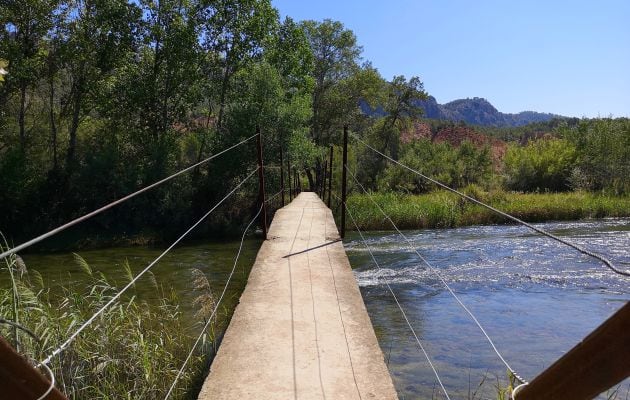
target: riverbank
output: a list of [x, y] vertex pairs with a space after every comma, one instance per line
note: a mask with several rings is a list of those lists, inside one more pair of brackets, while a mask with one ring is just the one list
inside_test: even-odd
[[[610, 196], [581, 192], [557, 193], [519, 193], [498, 191], [494, 192], [486, 192], [476, 189], [468, 190], [467, 194], [512, 215], [529, 222], [575, 220], [591, 218], [622, 217], [630, 217], [630, 196]], [[505, 224], [511, 222], [483, 207], [474, 204], [452, 193], [444, 191], [437, 191], [426, 194], [414, 195], [387, 193], [376, 193], [371, 195], [400, 229], [448, 228], [475, 225]], [[361, 230], [392, 230], [391, 225], [366, 194], [356, 194], [349, 197], [348, 205]], [[347, 229], [355, 229], [351, 222]]]
[[[104, 392], [112, 398], [152, 399], [164, 397], [208, 317], [231, 272], [236, 252], [241, 251], [238, 264], [214, 320], [179, 381], [172, 399], [195, 399], [245, 284], [260, 245], [260, 239], [246, 239], [241, 249], [239, 241], [212, 242], [208, 241], [189, 242], [173, 249], [111, 307], [115, 312], [106, 312], [78, 336], [65, 353], [67, 362], [53, 364], [54, 371], [69, 398], [102, 398]], [[19, 321], [44, 339], [44, 344], [38, 344], [19, 332], [22, 351], [38, 360], [47, 356], [65, 340], [79, 321], [84, 321], [104, 305], [128, 282], [161, 254], [163, 249], [137, 245], [130, 247], [116, 247], [80, 251], [80, 257], [69, 252], [24, 254], [20, 263], [16, 256], [0, 261], [0, 314]], [[11, 340], [15, 337], [13, 329], [0, 324], [0, 333]], [[15, 314], [13, 286], [18, 289], [17, 319]]]

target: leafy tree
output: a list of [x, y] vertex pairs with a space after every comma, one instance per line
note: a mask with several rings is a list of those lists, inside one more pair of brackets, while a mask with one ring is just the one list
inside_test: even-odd
[[[313, 116], [311, 126], [311, 135], [316, 145], [325, 145], [330, 141], [330, 137], [345, 123], [344, 116], [338, 113], [339, 108], [348, 109], [336, 101], [342, 100], [338, 84], [351, 77], [360, 70], [359, 62], [362, 49], [357, 43], [356, 37], [352, 31], [345, 29], [341, 22], [326, 19], [322, 22], [310, 21], [303, 21], [301, 25], [310, 43], [314, 59], [313, 74], [315, 85], [312, 96]], [[356, 107], [359, 105], [350, 99], [350, 107]]]
[[[231, 80], [234, 75], [251, 61], [261, 57], [265, 48], [272, 39], [277, 29], [279, 16], [277, 10], [272, 7], [269, 0], [216, 0], [209, 3], [204, 10], [204, 49], [209, 52], [212, 63], [210, 70], [212, 84], [211, 97], [216, 98], [218, 104], [217, 125], [220, 129], [223, 125], [223, 117], [230, 89]], [[218, 93], [215, 91], [214, 87], [218, 88]]]
[[[383, 92], [384, 82], [377, 70], [368, 63], [360, 64], [362, 48], [357, 44], [356, 36], [339, 22], [326, 19], [322, 22], [305, 21], [301, 24], [310, 43], [314, 58], [313, 77], [315, 84], [312, 94], [312, 102], [311, 137], [316, 145], [326, 147], [330, 144], [339, 143], [341, 130], [344, 125], [350, 125], [357, 129], [368, 126], [365, 121], [369, 118], [361, 113], [360, 104], [364, 102], [371, 104], [378, 104]], [[305, 170], [312, 191], [321, 186], [323, 177], [322, 160], [318, 159], [313, 167]]]
[[3, 0], [0, 4], [0, 33], [0, 57], [8, 60], [11, 74], [7, 76], [6, 83], [0, 96], [0, 106], [4, 108], [10, 94], [16, 91], [19, 97], [19, 103], [17, 116], [19, 142], [22, 153], [26, 150], [27, 133], [26, 124], [27, 100], [28, 91], [34, 88], [38, 81], [44, 66], [44, 52], [46, 32], [51, 28], [53, 11], [57, 6], [57, 2], [52, 0], [29, 0], [11, 1]]
[[[392, 82], [386, 82], [381, 80], [380, 87], [375, 84], [376, 92], [372, 95], [375, 103], [366, 105], [373, 110], [378, 109], [378, 115], [383, 115], [374, 121], [368, 121], [367, 125], [360, 128], [364, 137], [372, 146], [395, 159], [399, 157], [400, 138], [403, 131], [413, 129], [413, 124], [422, 114], [422, 110], [417, 100], [426, 96], [423, 90], [423, 85], [419, 78], [413, 76], [409, 81], [403, 76], [395, 76]], [[366, 148], [362, 148], [358, 155], [360, 162], [364, 167], [358, 173], [357, 178], [366, 186], [371, 189], [376, 189], [378, 176], [382, 174], [388, 163], [383, 157]]]
[[298, 94], [310, 93], [314, 86], [314, 81], [312, 77], [313, 61], [313, 55], [310, 45], [303, 29], [288, 16], [281, 24], [273, 41], [266, 52], [265, 57], [268, 62], [277, 69], [283, 81], [287, 96], [291, 96]]
[[566, 124], [558, 128], [558, 133], [569, 141], [576, 149], [577, 156], [575, 165], [571, 173], [571, 184], [573, 188], [597, 191], [602, 190], [617, 194], [630, 193], [630, 120], [626, 118], [613, 119], [607, 118], [606, 119], [584, 120], [574, 126]]
[[[428, 138], [423, 138], [412, 142], [402, 147], [401, 162], [441, 182], [454, 188], [463, 188], [472, 184], [484, 184], [491, 172], [492, 162], [488, 147], [477, 148], [470, 141], [464, 141], [459, 147], [455, 148], [446, 142], [434, 143]], [[396, 165], [388, 164], [387, 169], [378, 177], [378, 186], [379, 190], [413, 193], [422, 193], [437, 189], [434, 185], [413, 173]]]
[[[453, 185], [451, 170], [456, 161], [456, 154], [448, 143], [440, 143], [434, 144], [428, 139], [423, 139], [415, 141], [404, 147], [400, 158], [400, 162], [440, 181], [448, 185]], [[412, 193], [421, 193], [429, 191], [433, 189], [432, 184], [409, 171], [392, 164], [389, 164], [378, 181], [378, 188], [381, 190], [388, 190]]]
[[531, 142], [525, 146], [519, 146], [513, 145], [509, 147], [504, 158], [506, 182], [508, 188], [521, 191], [538, 191], [542, 190], [557, 191], [569, 190], [569, 178], [576, 159], [576, 147], [566, 139], [545, 138]]
[[9, 72], [5, 69], [8, 67], [8, 63], [6, 60], [2, 59], [0, 59], [0, 83], [4, 82], [4, 76]]
[[485, 186], [488, 184], [492, 168], [492, 159], [489, 147], [485, 146], [480, 149], [476, 147], [469, 141], [465, 139], [457, 149], [456, 160], [452, 174], [453, 185], [458, 188], [462, 188], [472, 184], [481, 184]]
[[421, 117], [423, 110], [417, 101], [428, 98], [423, 88], [423, 84], [418, 77], [415, 76], [408, 80], [403, 76], [395, 76], [392, 81], [387, 86], [387, 93], [383, 108], [386, 114], [384, 123], [381, 130], [381, 140], [383, 140], [383, 151], [388, 151], [396, 160], [398, 149], [401, 128], [397, 124], [401, 123], [405, 119], [415, 120]]
[[103, 94], [103, 86], [116, 70], [127, 60], [126, 55], [133, 49], [135, 31], [139, 22], [140, 11], [137, 6], [124, 0], [88, 0], [76, 2], [69, 2], [62, 25], [60, 35], [66, 38], [60, 45], [61, 62], [69, 80], [69, 90], [68, 97], [65, 101], [68, 105], [67, 113], [69, 118], [67, 161], [71, 169], [75, 161], [79, 126], [82, 120], [94, 110], [101, 100], [99, 96]]

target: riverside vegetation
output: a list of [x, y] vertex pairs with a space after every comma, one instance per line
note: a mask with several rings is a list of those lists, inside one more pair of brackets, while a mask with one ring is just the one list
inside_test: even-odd
[[[0, 209], [0, 229], [14, 242], [28, 239], [207, 157], [252, 135], [257, 124], [262, 128], [265, 164], [278, 167], [280, 147], [303, 180], [303, 186], [315, 191], [323, 185], [325, 161], [329, 146], [339, 146], [343, 125], [382, 152], [460, 189], [474, 183], [485, 190], [552, 191], [584, 190], [622, 196], [629, 192], [630, 126], [628, 119], [565, 119], [537, 123], [527, 127], [467, 127], [456, 121], [423, 121], [422, 101], [429, 98], [419, 77], [395, 76], [387, 80], [364, 58], [356, 35], [339, 21], [296, 21], [281, 18], [269, 0], [221, 0], [111, 1], [28, 0], [0, 4]], [[220, 189], [243, 178], [256, 162], [253, 144], [201, 167], [92, 220], [64, 236], [59, 242], [76, 243], [78, 237], [169, 239], [186, 228], [224, 193]], [[387, 163], [363, 147], [353, 149], [359, 180], [370, 190], [420, 194], [432, 188]], [[255, 208], [256, 181], [248, 182], [236, 200], [221, 208], [193, 233], [199, 236], [236, 232]], [[267, 170], [267, 189], [272, 194], [279, 186], [279, 168]], [[457, 133], [465, 128], [472, 132], [455, 140], [443, 139], [443, 132]], [[338, 156], [334, 173], [339, 174]]]
[[[385, 79], [363, 55], [355, 34], [338, 21], [283, 21], [269, 0], [170, 0], [110, 1], [24, 0], [0, 3], [0, 211], [0, 229], [13, 244], [46, 231], [205, 158], [254, 134], [256, 125], [262, 127], [265, 164], [277, 167], [281, 147], [307, 189], [315, 190], [323, 185], [324, 162], [330, 145], [335, 147], [334, 189], [340, 187], [340, 133], [344, 125], [380, 151], [427, 174], [529, 220], [627, 215], [630, 186], [630, 123], [627, 119], [559, 120], [517, 128], [468, 127], [456, 121], [424, 121], [419, 101], [428, 97], [420, 78], [399, 76]], [[155, 398], [173, 378], [191, 341], [181, 318], [176, 293], [151, 280], [161, 298], [151, 302], [138, 296], [124, 297], [52, 365], [62, 389], [73, 398]], [[68, 231], [53, 247], [76, 247], [77, 243], [94, 244], [104, 237], [135, 241], [166, 241], [185, 230], [233, 185], [255, 167], [254, 146], [245, 146]], [[35, 271], [28, 271], [17, 256], [3, 264], [4, 285], [0, 292], [0, 314], [30, 328], [43, 338], [41, 344], [4, 325], [0, 329], [24, 353], [37, 360], [59, 344], [70, 330], [108, 300], [121, 286], [76, 257], [90, 284], [66, 283], [51, 289]], [[391, 165], [358, 144], [351, 145], [351, 166], [366, 189], [379, 193], [377, 199], [402, 227], [411, 228], [499, 222], [494, 217], [430, 186], [418, 178]], [[222, 206], [192, 233], [200, 237], [237, 232], [256, 210], [256, 181], [248, 181], [228, 205]], [[364, 228], [383, 229], [382, 221], [365, 197], [355, 193], [349, 200]], [[193, 359], [180, 384], [182, 397], [206, 365], [202, 356]], [[267, 192], [272, 193], [279, 187], [279, 168], [266, 169]], [[474, 133], [455, 140], [442, 140], [443, 133], [467, 130]], [[195, 277], [196, 286], [204, 287], [202, 276]]]
[[[191, 347], [198, 328], [190, 327], [180, 310], [180, 301], [176, 292], [158, 282], [152, 272], [137, 284], [153, 286], [155, 296], [147, 300], [133, 291], [118, 300], [49, 364], [56, 379], [57, 385], [70, 399], [160, 399], [168, 390]], [[76, 328], [111, 299], [126, 282], [113, 282], [105, 273], [95, 270], [80, 256], [75, 253], [75, 261], [80, 270], [81, 277], [68, 275], [65, 284], [51, 288], [37, 271], [28, 269], [20, 257], [14, 255], [4, 260], [0, 273], [0, 281], [9, 283], [0, 288], [0, 315], [32, 330], [38, 340], [14, 326], [0, 324], [0, 334], [22, 353], [35, 361], [41, 361], [66, 340]], [[180, 378], [173, 397], [180, 399], [193, 398], [200, 387], [208, 359], [214, 348], [214, 329], [210, 329]], [[200, 270], [192, 270], [192, 289], [198, 293], [195, 302], [200, 323], [209, 316], [214, 306], [214, 298], [207, 280]], [[130, 281], [133, 277], [129, 265], [126, 261], [123, 265], [125, 275]], [[7, 248], [0, 244], [0, 252]]]
[[[552, 193], [517, 193], [501, 191], [486, 192], [475, 186], [464, 187], [463, 193], [528, 222], [538, 222], [554, 220], [572, 220], [588, 218], [617, 217], [625, 217], [630, 215], [630, 197], [609, 196], [584, 192]], [[425, 194], [416, 195], [393, 193], [375, 193], [370, 195], [400, 229], [437, 228], [447, 228], [470, 225], [510, 223], [510, 221], [485, 208], [471, 203], [452, 193], [445, 191], [436, 191]], [[356, 194], [349, 197], [348, 204], [360, 229], [371, 230], [392, 230], [391, 223], [383, 218], [382, 214], [366, 194]]]
[[[451, 144], [453, 137], [438, 142], [442, 131], [452, 132], [452, 128], [441, 124], [435, 124], [411, 140], [401, 141], [398, 150], [398, 161], [480, 200], [527, 221], [537, 221], [630, 216], [630, 120], [621, 118], [549, 123], [538, 139], [526, 138], [529, 127], [511, 129], [513, 137], [527, 140], [514, 142], [493, 141], [468, 128], [458, 130], [469, 135], [457, 145]], [[355, 150], [357, 155], [350, 165], [357, 170], [357, 176], [364, 186], [375, 192], [377, 200], [401, 227], [409, 229], [428, 227], [450, 227], [475, 224], [502, 223], [504, 219], [479, 206], [470, 204], [454, 195], [443, 191], [411, 172], [391, 163], [383, 166], [381, 174], [373, 174], [373, 169], [362, 170], [357, 166], [371, 163], [385, 163], [358, 146]], [[382, 229], [386, 226], [379, 213], [359, 187], [350, 198], [350, 206], [354, 208], [364, 229]], [[469, 137], [478, 141], [474, 144]]]

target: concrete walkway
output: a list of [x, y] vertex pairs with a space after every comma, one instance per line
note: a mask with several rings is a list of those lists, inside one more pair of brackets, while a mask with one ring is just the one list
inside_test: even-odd
[[269, 231], [268, 240], [262, 245], [244, 291], [199, 397], [204, 400], [217, 399], [326, 399], [330, 400], [353, 399], [398, 399], [373, 329], [330, 211], [315, 193], [301, 193], [294, 201], [277, 212]]

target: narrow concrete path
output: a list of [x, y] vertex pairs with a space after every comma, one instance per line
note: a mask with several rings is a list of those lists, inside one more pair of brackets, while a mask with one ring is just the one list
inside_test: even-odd
[[315, 193], [302, 193], [287, 206], [277, 211], [269, 231], [268, 240], [263, 243], [251, 272], [248, 282], [199, 396], [202, 400], [219, 399], [326, 399], [330, 400], [353, 399], [398, 399], [359, 290], [330, 211]]

